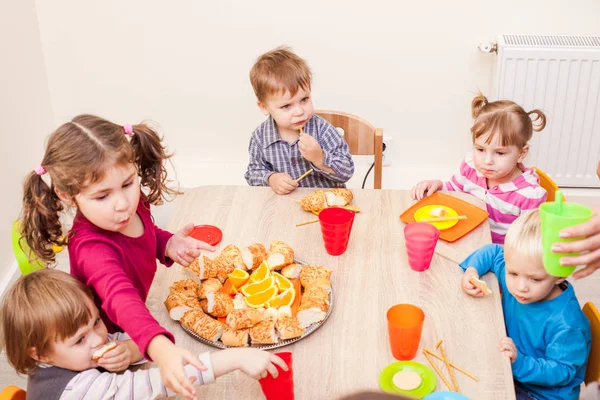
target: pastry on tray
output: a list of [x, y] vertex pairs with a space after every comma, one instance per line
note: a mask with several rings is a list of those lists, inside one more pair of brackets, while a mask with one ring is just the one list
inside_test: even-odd
[[230, 296], [220, 291], [216, 292], [207, 294], [207, 298], [201, 301], [202, 310], [207, 313], [215, 317], [226, 317], [234, 308], [233, 300]]
[[210, 278], [201, 282], [197, 290], [197, 294], [200, 299], [206, 299], [209, 293], [213, 293], [222, 290], [223, 286], [219, 280], [215, 278]]
[[275, 328], [276, 320], [273, 318], [267, 318], [262, 321], [256, 325], [249, 329], [251, 340], [253, 344], [273, 344], [278, 342], [277, 334]]
[[276, 240], [271, 243], [267, 260], [267, 262], [271, 270], [278, 270], [294, 262], [294, 252], [292, 248], [284, 242]]
[[259, 243], [256, 243], [252, 245], [241, 249], [242, 258], [247, 269], [252, 270], [258, 267], [263, 261], [267, 259], [267, 252], [265, 246]]
[[329, 280], [332, 272], [331, 270], [319, 265], [307, 265], [303, 266], [299, 276], [300, 281], [303, 287], [307, 287], [311, 282], [317, 279], [325, 279]]
[[221, 341], [224, 345], [232, 347], [247, 347], [249, 344], [249, 329], [233, 330], [226, 327], [221, 337]]
[[227, 316], [226, 321], [227, 325], [233, 330], [247, 329], [257, 324], [263, 320], [264, 309], [250, 308], [243, 309], [235, 309], [230, 312]]
[[186, 312], [182, 317], [181, 320], [182, 325], [189, 329], [204, 339], [212, 341], [216, 341], [220, 339], [224, 330], [224, 326], [223, 324], [207, 315], [201, 310], [194, 309]]

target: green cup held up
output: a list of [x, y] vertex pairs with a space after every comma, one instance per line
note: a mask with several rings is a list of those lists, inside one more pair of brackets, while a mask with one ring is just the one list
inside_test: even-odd
[[561, 190], [555, 193], [555, 201], [543, 203], [540, 207], [540, 212], [543, 252], [543, 264], [548, 274], [557, 277], [567, 277], [575, 270], [576, 266], [564, 266], [560, 264], [560, 258], [567, 256], [578, 256], [580, 253], [568, 253], [560, 254], [552, 252], [551, 248], [554, 243], [561, 242], [569, 242], [581, 239], [579, 238], [572, 238], [566, 239], [560, 237], [560, 231], [565, 228], [581, 224], [589, 220], [592, 215], [592, 209], [579, 204], [570, 202], [564, 202]]

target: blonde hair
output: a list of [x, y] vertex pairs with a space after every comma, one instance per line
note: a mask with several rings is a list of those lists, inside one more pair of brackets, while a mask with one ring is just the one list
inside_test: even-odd
[[4, 297], [0, 311], [2, 327], [1, 342], [5, 348], [9, 364], [20, 374], [30, 374], [36, 370], [38, 362], [30, 356], [30, 350], [34, 348], [38, 356], [47, 356], [52, 350], [52, 342], [66, 339], [76, 334], [80, 327], [88, 323], [92, 316], [92, 312], [84, 299], [88, 298], [93, 303], [93, 297], [91, 291], [81, 282], [67, 273], [54, 269], [46, 268], [21, 277], [13, 284]]
[[102, 179], [109, 166], [123, 166], [133, 163], [136, 167], [142, 185], [146, 190], [146, 198], [150, 204], [160, 204], [166, 195], [179, 193], [168, 187], [167, 173], [163, 162], [172, 156], [167, 153], [157, 132], [145, 124], [132, 125], [133, 133], [129, 141], [125, 134], [124, 127], [93, 115], [80, 115], [59, 127], [49, 138], [41, 165], [50, 177], [51, 187], [34, 170], [27, 176], [24, 186], [22, 222], [22, 239], [26, 241], [33, 254], [28, 254], [30, 259], [37, 258], [48, 264], [54, 261], [55, 256], [51, 245], [64, 246], [68, 240], [63, 235], [60, 217], [64, 207], [55, 191], [59, 191], [73, 199], [86, 186]]
[[[539, 132], [544, 129], [546, 122], [546, 116], [542, 111], [535, 109], [527, 112], [520, 106], [512, 101], [504, 100], [489, 102], [483, 94], [479, 93], [473, 100], [471, 105], [472, 115], [474, 122], [471, 130], [473, 142], [481, 136], [486, 134], [491, 133], [486, 142], [488, 145], [496, 134], [500, 134], [500, 142], [502, 146], [509, 146], [514, 145], [521, 149], [528, 143], [532, 136], [533, 131]], [[532, 122], [531, 115], [536, 115]], [[534, 126], [534, 120], [537, 124]]]
[[539, 210], [535, 209], [521, 214], [510, 226], [505, 237], [505, 251], [514, 253], [521, 257], [525, 257], [540, 261], [542, 264], [543, 254], [541, 228], [541, 224]]
[[288, 90], [293, 97], [300, 88], [307, 91], [311, 89], [312, 74], [305, 60], [301, 58], [294, 53], [287, 47], [279, 47], [261, 55], [257, 60], [250, 72], [250, 80], [256, 96], [259, 101], [265, 101], [268, 96]]

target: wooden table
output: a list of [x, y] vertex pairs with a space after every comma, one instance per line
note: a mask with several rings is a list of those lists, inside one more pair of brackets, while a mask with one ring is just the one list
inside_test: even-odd
[[[309, 193], [310, 189], [299, 189], [287, 196], [276, 195], [268, 188], [225, 186], [207, 186], [191, 190], [179, 198], [168, 226], [169, 231], [176, 231], [187, 223], [210, 224], [220, 227], [225, 234], [216, 251], [230, 244], [245, 246], [259, 241], [268, 247], [272, 240], [281, 240], [291, 245], [299, 259], [331, 268], [334, 307], [331, 315], [324, 325], [310, 336], [282, 349], [293, 352], [296, 399], [333, 399], [360, 390], [378, 390], [378, 376], [384, 367], [395, 361], [389, 348], [385, 313], [390, 306], [400, 303], [412, 303], [422, 308], [426, 315], [420, 349], [415, 360], [429, 366], [421, 350], [424, 346], [432, 350], [439, 339], [443, 339], [448, 359], [481, 379], [479, 384], [459, 373], [455, 374], [462, 393], [472, 399], [515, 399], [510, 362], [498, 352], [498, 340], [505, 335], [505, 330], [497, 282], [489, 273], [485, 278], [495, 295], [480, 299], [473, 299], [462, 292], [460, 285], [462, 271], [457, 265], [438, 255], [434, 256], [430, 269], [420, 274], [409, 269], [403, 235], [404, 224], [397, 217], [413, 203], [409, 191], [387, 190], [355, 190], [353, 203], [363, 211], [356, 216], [347, 251], [340, 257], [330, 256], [325, 252], [318, 223], [296, 228], [294, 224], [314, 218], [312, 214], [302, 211], [296, 200]], [[159, 268], [148, 299], [148, 307], [160, 323], [174, 334], [179, 345], [198, 353], [214, 349], [200, 343], [184, 332], [177, 322], [170, 320], [162, 303], [167, 296], [171, 282], [189, 277], [188, 272], [176, 264], [171, 268]], [[199, 389], [199, 398], [222, 399], [263, 399], [259, 384], [238, 371]], [[459, 254], [464, 255], [490, 242], [489, 226], [487, 221], [470, 234], [449, 246]], [[462, 198], [480, 206], [481, 202], [470, 195], [457, 194]], [[436, 391], [447, 390], [442, 380], [438, 378]]]

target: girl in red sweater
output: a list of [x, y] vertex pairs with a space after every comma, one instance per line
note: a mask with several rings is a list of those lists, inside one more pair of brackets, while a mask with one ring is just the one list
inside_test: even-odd
[[[62, 246], [68, 241], [71, 273], [91, 289], [102, 318], [110, 332], [127, 332], [145, 356], [158, 364], [163, 381], [168, 388], [191, 399], [195, 398], [195, 391], [184, 372], [184, 365], [189, 363], [201, 370], [206, 369], [195, 355], [184, 349], [175, 346], [173, 336], [154, 319], [147, 308], [145, 302], [157, 268], [156, 259], [168, 267], [175, 262], [186, 266], [204, 250], [214, 251], [214, 247], [187, 236], [193, 224], [174, 234], [159, 228], [154, 224], [149, 205], [160, 204], [166, 196], [178, 193], [169, 188], [164, 161], [170, 157], [156, 132], [145, 124], [121, 126], [92, 115], [80, 115], [58, 128], [48, 139], [42, 162], [27, 177], [24, 187], [23, 216], [23, 237], [36, 257], [48, 264], [54, 262], [53, 245]], [[60, 217], [65, 206], [77, 208], [77, 212], [71, 231], [64, 237]]]

